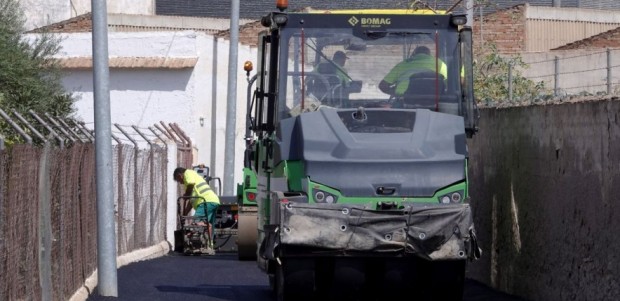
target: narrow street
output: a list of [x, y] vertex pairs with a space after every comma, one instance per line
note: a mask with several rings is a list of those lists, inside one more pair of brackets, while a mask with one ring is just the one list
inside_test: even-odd
[[[118, 297], [105, 297], [99, 296], [96, 288], [86, 301], [109, 301], [113, 300], [124, 301], [154, 300], [215, 301], [225, 300], [232, 301], [267, 301], [276, 300], [270, 289], [267, 277], [261, 272], [254, 261], [239, 261], [235, 253], [221, 253], [214, 256], [185, 256], [174, 252], [168, 255], [155, 259], [130, 264], [118, 269]], [[467, 279], [464, 296], [464, 301], [525, 301], [527, 300], [495, 291], [480, 283]]]

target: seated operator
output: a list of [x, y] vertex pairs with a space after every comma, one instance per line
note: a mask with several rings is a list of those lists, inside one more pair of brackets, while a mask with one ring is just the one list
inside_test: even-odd
[[436, 58], [430, 54], [430, 49], [425, 46], [418, 46], [409, 58], [401, 62], [391, 69], [390, 71], [379, 84], [379, 89], [383, 92], [390, 95], [398, 97], [403, 96], [409, 87], [410, 79], [412, 75], [422, 72], [436, 72], [437, 63], [439, 66], [439, 70], [438, 74], [443, 77], [444, 81], [447, 77], [447, 65], [441, 60]]
[[338, 65], [336, 69], [336, 75], [340, 80], [343, 86], [344, 87], [349, 87], [352, 81], [351, 77], [347, 74], [346, 69], [344, 68], [346, 61], [347, 57], [345, 53], [342, 51], [336, 51], [333, 56], [332, 61], [336, 63]]
[[327, 86], [318, 81], [318, 83], [314, 83], [314, 94], [319, 96], [317, 98], [322, 100], [324, 99], [332, 102], [331, 105], [335, 105], [334, 101], [346, 101], [348, 98], [348, 94], [355, 91], [352, 85], [354, 82], [347, 72], [344, 66], [348, 57], [346, 55], [343, 51], [336, 51], [333, 55], [331, 61], [326, 61], [317, 65], [316, 71], [320, 74], [326, 76], [325, 78]]

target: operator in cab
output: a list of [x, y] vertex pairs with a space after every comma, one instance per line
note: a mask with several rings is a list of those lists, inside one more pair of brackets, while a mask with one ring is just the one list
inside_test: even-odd
[[[379, 89], [384, 93], [397, 97], [401, 97], [408, 91], [411, 77], [419, 73], [428, 72], [438, 73], [443, 82], [447, 77], [447, 66], [442, 60], [434, 57], [431, 53], [429, 48], [425, 46], [417, 46], [410, 57], [394, 66], [383, 79], [379, 84]], [[416, 89], [418, 87], [411, 87], [412, 89]], [[437, 71], [437, 66], [439, 66], [439, 71]]]

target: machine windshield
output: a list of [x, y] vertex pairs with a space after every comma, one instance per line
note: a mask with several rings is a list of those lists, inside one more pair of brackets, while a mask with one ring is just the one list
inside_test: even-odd
[[325, 106], [337, 108], [393, 108], [408, 109], [425, 108], [459, 115], [458, 103], [461, 96], [461, 74], [460, 54], [458, 44], [458, 33], [445, 30], [385, 31], [368, 31], [355, 35], [350, 28], [331, 28], [309, 29], [290, 28], [283, 30], [282, 35], [280, 68], [286, 68], [279, 73], [288, 75], [280, 77], [278, 85], [278, 99], [280, 119], [298, 115]]

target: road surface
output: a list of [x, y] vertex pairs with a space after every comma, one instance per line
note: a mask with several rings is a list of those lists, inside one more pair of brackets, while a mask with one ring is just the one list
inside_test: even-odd
[[[118, 297], [106, 297], [100, 296], [96, 288], [86, 301], [141, 301], [167, 300], [174, 301], [180, 300], [187, 301], [274, 301], [275, 297], [270, 290], [267, 277], [257, 266], [256, 261], [239, 261], [235, 253], [225, 253], [212, 256], [186, 256], [172, 252], [167, 255], [159, 258], [133, 263], [120, 268], [117, 275], [118, 285]], [[464, 296], [464, 301], [527, 301], [520, 298], [495, 291], [478, 282], [467, 279]]]

